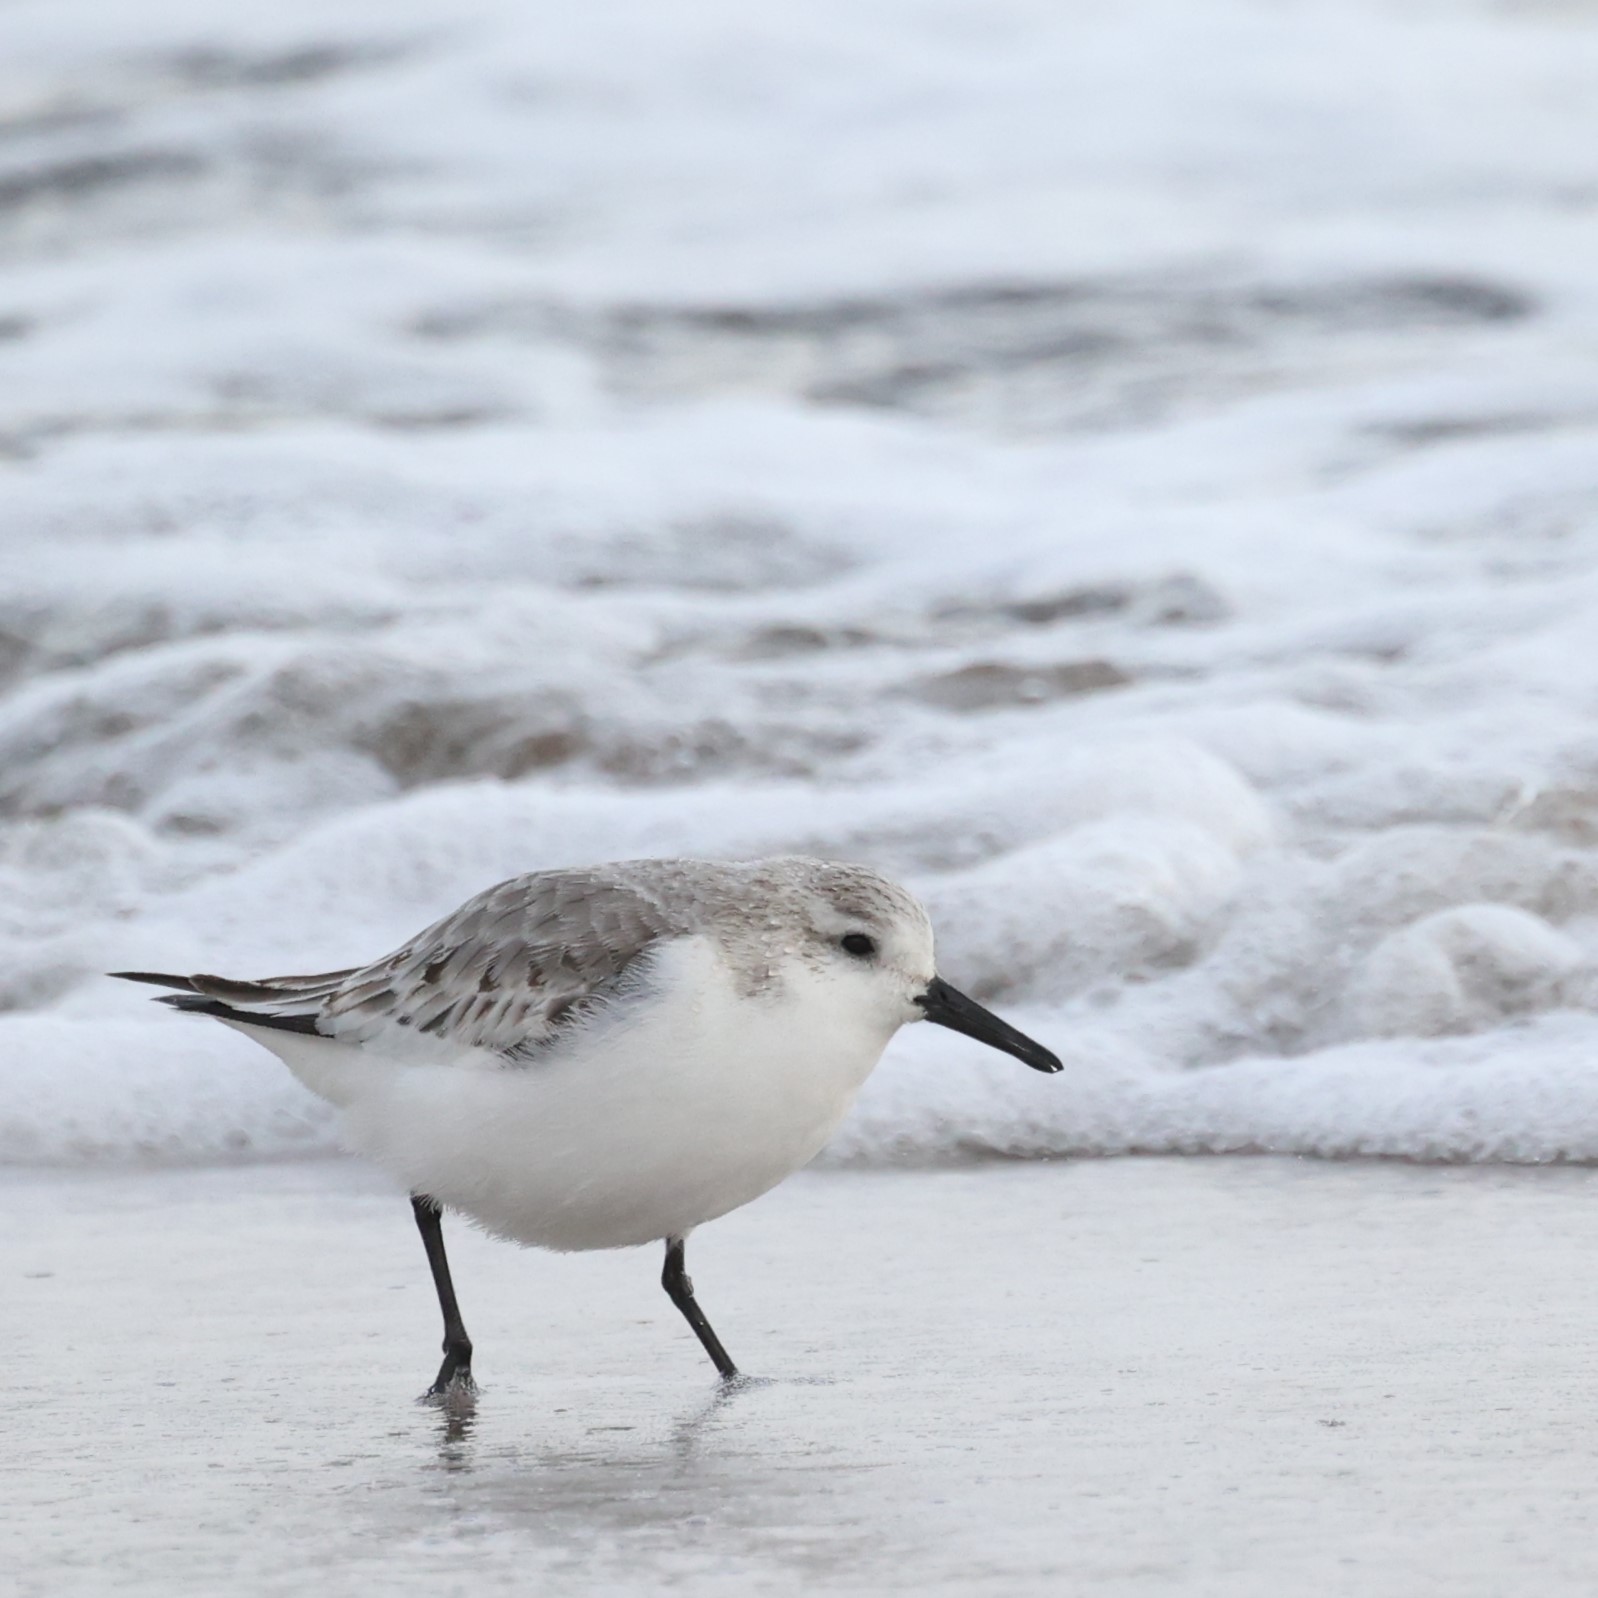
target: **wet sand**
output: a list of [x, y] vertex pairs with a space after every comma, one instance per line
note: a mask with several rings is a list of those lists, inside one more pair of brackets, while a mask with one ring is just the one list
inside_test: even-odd
[[814, 1172], [695, 1238], [689, 1257], [702, 1301], [736, 1358], [761, 1380], [725, 1394], [660, 1291], [653, 1252], [570, 1258], [528, 1254], [451, 1226], [457, 1276], [484, 1386], [474, 1414], [451, 1416], [414, 1402], [436, 1362], [436, 1309], [406, 1205], [367, 1170], [338, 1161], [225, 1171], [0, 1176], [12, 1222], [0, 1243], [5, 1325], [2, 1567], [26, 1594], [348, 1594], [949, 1593], [1538, 1595], [1591, 1592], [1598, 1579], [1598, 1174], [1578, 1169], [1445, 1168], [1175, 1158], [883, 1174]]

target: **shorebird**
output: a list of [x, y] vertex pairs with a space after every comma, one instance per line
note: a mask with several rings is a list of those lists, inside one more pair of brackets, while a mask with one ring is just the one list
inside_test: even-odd
[[246, 981], [201, 974], [113, 973], [176, 990], [158, 1001], [229, 1025], [272, 1051], [307, 1088], [340, 1109], [347, 1141], [407, 1184], [444, 1319], [443, 1361], [427, 1396], [473, 1391], [472, 1353], [446, 1257], [440, 1211], [451, 1208], [504, 1239], [563, 1252], [665, 1243], [662, 1284], [725, 1381], [739, 1373], [697, 1302], [684, 1262], [690, 1232], [765, 1193], [820, 1152], [900, 1026], [921, 1019], [954, 1029], [1048, 1073], [1062, 1068], [1056, 1056], [944, 982], [935, 972], [933, 932], [925, 910], [906, 889], [862, 866], [789, 856], [738, 864], [671, 858], [524, 874], [489, 888], [375, 963], [338, 971]]

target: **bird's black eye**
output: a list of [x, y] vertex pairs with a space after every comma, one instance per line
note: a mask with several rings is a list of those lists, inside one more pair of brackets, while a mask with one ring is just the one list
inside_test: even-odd
[[844, 951], [858, 958], [869, 958], [877, 952], [877, 942], [871, 936], [861, 933], [850, 933], [841, 938], [840, 945]]

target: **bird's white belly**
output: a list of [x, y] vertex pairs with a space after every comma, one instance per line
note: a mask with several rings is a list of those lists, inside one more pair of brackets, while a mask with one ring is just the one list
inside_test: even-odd
[[[368, 1060], [348, 1072], [341, 1094], [350, 1142], [408, 1183], [510, 1240], [562, 1250], [622, 1247], [682, 1234], [753, 1199], [811, 1160], [834, 1131], [892, 1034], [839, 1010], [802, 972], [774, 996], [738, 997], [724, 968], [705, 943], [692, 938], [675, 945], [660, 963], [654, 997], [600, 1022], [550, 1054], [519, 1067], [479, 1060], [438, 1065]], [[305, 1080], [311, 1079], [284, 1047], [280, 1052]]]

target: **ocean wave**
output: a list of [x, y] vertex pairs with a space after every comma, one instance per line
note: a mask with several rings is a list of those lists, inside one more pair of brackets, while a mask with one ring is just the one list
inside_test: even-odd
[[[0, 516], [0, 1161], [277, 1158], [335, 1147], [335, 1126], [265, 1055], [227, 1031], [154, 1010], [107, 969], [315, 970], [375, 957], [480, 887], [526, 869], [637, 855], [809, 852], [869, 861], [909, 882], [933, 910], [946, 975], [1034, 1028], [1068, 1063], [1048, 1082], [913, 1027], [897, 1040], [829, 1157], [854, 1161], [1238, 1149], [1514, 1161], [1597, 1158], [1591, 1058], [1598, 1043], [1598, 421], [1598, 384], [1579, 352], [1591, 329], [1585, 103], [1556, 82], [1590, 40], [1529, 14], [1308, 5], [1289, 28], [1241, 5], [1147, 0], [1094, 17], [1004, 0], [970, 50], [954, 17], [881, 3], [745, 18], [734, 48], [716, 14], [690, 5], [588, 7], [559, 19], [489, 2], [464, 26], [442, 5], [246, 8], [219, 19], [153, 0], [131, 22], [70, 2], [0, 22]], [[1421, 140], [1401, 107], [1431, 107]]]

